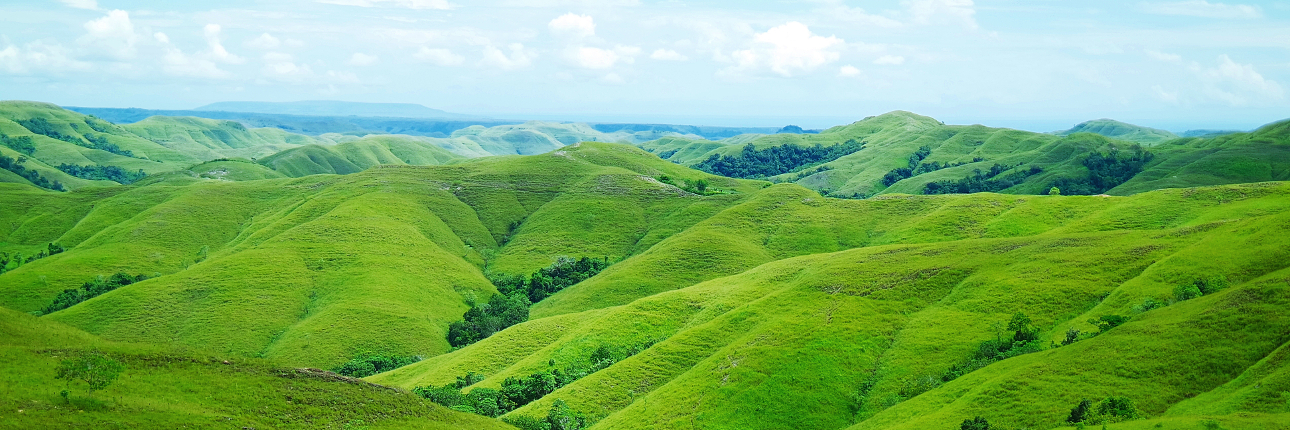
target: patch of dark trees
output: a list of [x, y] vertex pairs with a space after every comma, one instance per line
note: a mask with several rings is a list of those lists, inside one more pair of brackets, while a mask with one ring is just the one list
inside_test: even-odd
[[135, 172], [131, 172], [118, 166], [94, 165], [87, 165], [83, 166], [63, 163], [56, 168], [74, 177], [91, 180], [107, 180], [129, 185], [147, 176], [147, 174], [141, 169]]
[[[549, 361], [547, 369], [522, 377], [508, 377], [502, 383], [500, 389], [475, 388], [464, 394], [462, 390], [483, 380], [485, 376], [473, 372], [457, 377], [457, 381], [441, 386], [414, 387], [413, 393], [455, 410], [491, 417], [497, 417], [542, 398], [558, 389], [634, 355], [652, 346], [653, 340], [625, 347], [609, 345], [599, 345], [586, 359], [558, 368], [554, 360]], [[546, 418], [535, 418], [522, 416], [506, 418], [506, 422], [522, 429], [581, 429], [593, 424], [586, 416], [571, 409], [558, 399]]]
[[[910, 178], [921, 174], [964, 165], [969, 164], [969, 162], [948, 163], [934, 162], [921, 163], [931, 152], [931, 148], [927, 146], [922, 146], [914, 153], [908, 157], [908, 167], [903, 167], [894, 169], [885, 174], [881, 181], [884, 186], [890, 186], [902, 180]], [[985, 159], [980, 157], [975, 157], [971, 163], [985, 161]]]
[[667, 175], [661, 175], [656, 178], [659, 182], [677, 187], [687, 192], [700, 195], [710, 195], [718, 193], [709, 189], [709, 182], [705, 179], [700, 179], [692, 181], [680, 180], [676, 180]]
[[391, 370], [418, 362], [423, 358], [419, 356], [402, 356], [389, 354], [369, 353], [362, 354], [334, 369], [334, 373], [357, 378], [362, 378]]
[[6, 156], [0, 156], [0, 169], [8, 170], [27, 180], [38, 187], [58, 191], [66, 191], [66, 189], [58, 180], [51, 180], [41, 175], [37, 171], [28, 169], [23, 164], [28, 160], [24, 157], [20, 157], [16, 160]]
[[578, 259], [559, 257], [554, 263], [528, 276], [499, 274], [488, 277], [499, 292], [484, 303], [467, 302], [471, 307], [463, 316], [462, 320], [450, 324], [446, 340], [454, 347], [462, 347], [486, 338], [499, 331], [528, 320], [529, 306], [563, 289], [596, 275], [610, 265], [607, 257], [599, 259], [584, 257]]
[[1145, 169], [1145, 165], [1154, 159], [1154, 154], [1144, 150], [1136, 145], [1127, 150], [1123, 150], [1113, 147], [1108, 153], [1094, 152], [1090, 153], [1081, 163], [1090, 171], [1085, 178], [1059, 178], [1052, 183], [1050, 187], [1057, 187], [1062, 195], [1090, 195], [1101, 194], [1129, 180]]
[[31, 136], [24, 136], [12, 137], [4, 134], [0, 134], [0, 143], [18, 152], [28, 155], [32, 155], [35, 150], [34, 141]]
[[[44, 118], [35, 117], [28, 119], [16, 121], [25, 128], [34, 133], [77, 145], [108, 152], [128, 157], [134, 157], [131, 151], [122, 149], [117, 145], [108, 142], [105, 136], [88, 133], [83, 134], [84, 140], [73, 136], [64, 134], [56, 130], [54, 125]], [[98, 130], [94, 125], [90, 124], [91, 128]]]
[[85, 301], [127, 285], [133, 284], [150, 278], [144, 275], [129, 275], [125, 273], [118, 273], [106, 278], [99, 276], [91, 281], [85, 283], [78, 289], [66, 289], [57, 296], [52, 303], [42, 309], [41, 313], [45, 315], [68, 308]]
[[973, 174], [958, 180], [945, 180], [930, 182], [924, 185], [923, 194], [965, 194], [983, 192], [998, 192], [1022, 183], [1026, 178], [1043, 172], [1042, 167], [1034, 166], [1004, 175], [1003, 173], [1020, 165], [1013, 166], [996, 164], [987, 171], [983, 171], [975, 168]]
[[860, 150], [864, 147], [865, 143], [850, 139], [843, 143], [826, 147], [818, 144], [812, 146], [780, 145], [758, 150], [751, 144], [745, 145], [741, 152], [736, 155], [714, 155], [695, 166], [696, 169], [723, 176], [739, 178], [763, 178], [791, 172], [814, 165], [832, 161]]
[[0, 275], [10, 270], [9, 266], [13, 263], [15, 269], [23, 264], [29, 263], [46, 257], [64, 252], [65, 248], [56, 243], [49, 243], [46, 248], [30, 256], [25, 257], [20, 253], [8, 254], [10, 253], [0, 252]]

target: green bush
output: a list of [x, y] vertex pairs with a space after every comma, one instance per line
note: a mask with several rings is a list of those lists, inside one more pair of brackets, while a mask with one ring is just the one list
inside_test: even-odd
[[[117, 273], [108, 278], [100, 276], [94, 280], [83, 284], [79, 289], [66, 289], [57, 296], [52, 303], [42, 309], [42, 314], [49, 314], [75, 305], [121, 287], [146, 280], [147, 276], [141, 274], [132, 276], [124, 273]], [[51, 244], [51, 252], [55, 245]]]
[[990, 430], [991, 426], [985, 418], [978, 416], [972, 419], [965, 419], [960, 426], [960, 430]]
[[124, 368], [123, 363], [97, 352], [93, 352], [75, 356], [61, 361], [57, 370], [56, 379], [64, 379], [70, 381], [83, 381], [91, 392], [105, 388], [115, 381]]
[[400, 356], [377, 354], [365, 354], [355, 358], [343, 364], [334, 370], [338, 374], [357, 378], [361, 378], [381, 373], [421, 361], [421, 357], [417, 356]]

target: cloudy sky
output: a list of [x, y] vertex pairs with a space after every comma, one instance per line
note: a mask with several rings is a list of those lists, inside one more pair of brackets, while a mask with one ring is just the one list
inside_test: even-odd
[[239, 0], [178, 2], [155, 0], [8, 0], [0, 5], [0, 99], [38, 100], [73, 106], [185, 109], [219, 101], [337, 100], [417, 103], [450, 111], [513, 118], [690, 123], [694, 124], [826, 127], [901, 108], [952, 123], [975, 123], [1048, 131], [1103, 116], [1177, 131], [1196, 128], [1252, 128], [1290, 115], [1290, 1], [917, 0], [717, 1], [579, 0]]

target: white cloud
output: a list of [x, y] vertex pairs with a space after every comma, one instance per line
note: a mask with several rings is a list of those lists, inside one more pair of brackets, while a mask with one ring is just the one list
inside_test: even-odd
[[519, 69], [528, 67], [537, 56], [535, 52], [525, 48], [522, 44], [515, 43], [508, 46], [510, 53], [509, 55], [497, 47], [491, 46], [485, 46], [483, 50], [483, 64], [489, 66], [507, 70]]
[[45, 42], [37, 41], [20, 48], [10, 44], [0, 51], [0, 71], [18, 75], [56, 75], [71, 71], [81, 71], [90, 69], [90, 64], [76, 60], [66, 48], [59, 44], [49, 44]]
[[849, 65], [844, 65], [839, 69], [838, 76], [841, 77], [858, 77], [862, 75], [862, 72], [857, 68], [853, 66]]
[[551, 32], [560, 35], [566, 35], [576, 37], [590, 37], [595, 35], [595, 26], [593, 18], [587, 15], [579, 15], [571, 13], [567, 13], [558, 17], [549, 22], [548, 26]]
[[650, 56], [651, 59], [663, 61], [684, 61], [689, 58], [675, 51], [666, 49], [656, 49]]
[[347, 63], [348, 64], [356, 66], [367, 66], [373, 64], [378, 61], [379, 58], [377, 56], [356, 52], [350, 58]]
[[747, 71], [765, 68], [776, 74], [787, 77], [809, 72], [819, 67], [837, 61], [841, 56], [835, 49], [845, 45], [845, 41], [834, 36], [824, 37], [813, 34], [806, 25], [794, 21], [772, 28], [765, 32], [756, 34], [754, 38], [754, 46], [750, 49], [734, 51], [731, 56], [736, 63], [733, 72]]
[[98, 10], [97, 0], [59, 0], [64, 4], [70, 7], [74, 8], [94, 10]]
[[576, 47], [570, 49], [569, 54], [571, 60], [580, 67], [590, 69], [608, 69], [620, 62], [629, 64], [634, 62], [634, 57], [640, 54], [640, 49], [637, 47], [619, 45], [612, 49], [604, 49], [592, 47]]
[[319, 3], [348, 6], [369, 7], [379, 7], [383, 6], [416, 9], [451, 10], [456, 6], [446, 0], [318, 0]]
[[104, 17], [86, 22], [84, 27], [88, 33], [77, 40], [81, 45], [91, 51], [91, 55], [103, 55], [120, 60], [133, 58], [136, 52], [135, 44], [139, 41], [128, 13], [121, 10], [112, 10]]
[[204, 27], [204, 36], [210, 50], [210, 55], [214, 60], [225, 63], [234, 64], [240, 64], [246, 61], [243, 58], [229, 53], [223, 46], [220, 40], [221, 26], [214, 24], [209, 24]]
[[621, 76], [616, 73], [612, 73], [612, 72], [601, 78], [602, 82], [618, 85], [619, 84], [624, 84], [626, 81]]
[[900, 65], [904, 63], [906, 59], [902, 56], [884, 55], [873, 61], [873, 64], [880, 65]]
[[264, 62], [263, 74], [271, 79], [279, 81], [288, 82], [299, 83], [313, 76], [313, 72], [308, 64], [296, 64], [293, 56], [289, 54], [277, 52], [270, 52], [265, 54], [262, 58]]
[[1204, 67], [1194, 62], [1190, 67], [1191, 71], [1201, 78], [1205, 84], [1204, 93], [1234, 106], [1244, 106], [1253, 102], [1274, 100], [1278, 101], [1284, 99], [1284, 91], [1280, 84], [1264, 77], [1252, 65], [1237, 63], [1226, 55], [1219, 55], [1217, 67]]
[[462, 64], [465, 58], [447, 49], [421, 47], [419, 51], [413, 55], [416, 59], [432, 63], [441, 66], [454, 66]]
[[246, 42], [245, 41], [245, 46], [256, 49], [267, 50], [275, 49], [282, 46], [282, 42], [279, 38], [275, 37], [268, 33], [264, 33], [259, 36]]
[[1166, 53], [1153, 50], [1147, 50], [1145, 51], [1149, 58], [1160, 61], [1167, 62], [1178, 63], [1182, 61], [1181, 56], [1176, 54]]
[[1152, 89], [1160, 100], [1170, 103], [1178, 103], [1180, 98], [1178, 92], [1173, 92], [1167, 91], [1159, 85], [1154, 85]]
[[885, 16], [871, 14], [860, 8], [855, 8], [849, 7], [844, 4], [837, 4], [824, 10], [825, 14], [840, 20], [852, 22], [863, 25], [886, 28], [891, 28], [900, 27], [904, 24], [896, 20]]
[[1143, 6], [1144, 10], [1149, 13], [1167, 15], [1174, 15], [1226, 19], [1254, 19], [1263, 17], [1261, 9], [1256, 6], [1237, 4], [1213, 3], [1203, 0], [1191, 0], [1187, 1], [1160, 3], [1148, 3]]
[[912, 15], [912, 21], [917, 24], [932, 24], [947, 23], [958, 24], [973, 30], [977, 29], [978, 25], [974, 18], [975, 12], [973, 0], [906, 0], [902, 2], [909, 10]]

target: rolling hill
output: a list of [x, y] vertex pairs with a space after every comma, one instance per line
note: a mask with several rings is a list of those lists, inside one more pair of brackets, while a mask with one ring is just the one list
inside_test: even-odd
[[1100, 119], [1081, 123], [1068, 130], [1053, 133], [1060, 136], [1067, 136], [1077, 133], [1092, 133], [1121, 140], [1147, 145], [1152, 145], [1175, 139], [1180, 136], [1168, 131], [1135, 125], [1109, 119]]

